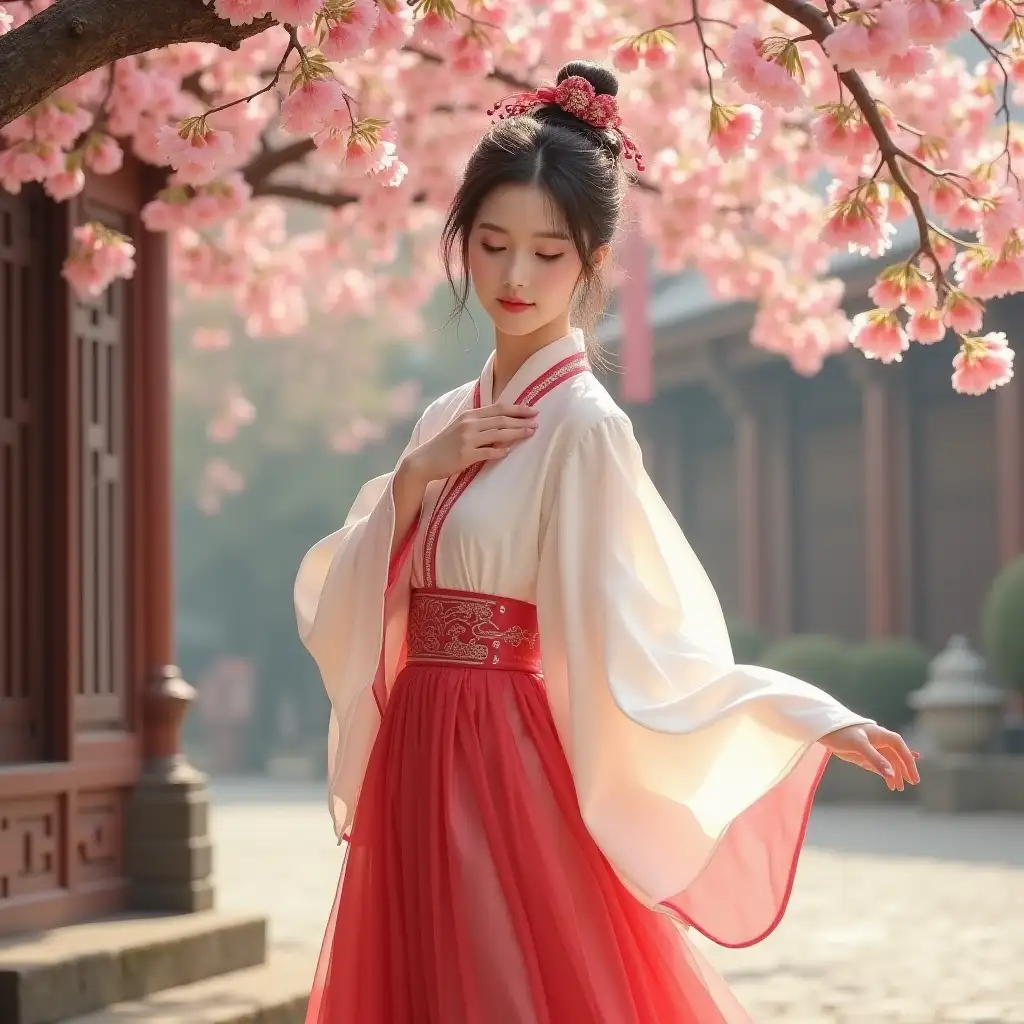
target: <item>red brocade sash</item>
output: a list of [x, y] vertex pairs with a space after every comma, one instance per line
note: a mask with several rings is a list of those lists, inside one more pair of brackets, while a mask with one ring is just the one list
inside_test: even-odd
[[541, 664], [537, 607], [527, 602], [481, 593], [433, 588], [419, 588], [412, 591], [408, 620], [407, 647], [407, 663], [426, 663], [541, 673]]

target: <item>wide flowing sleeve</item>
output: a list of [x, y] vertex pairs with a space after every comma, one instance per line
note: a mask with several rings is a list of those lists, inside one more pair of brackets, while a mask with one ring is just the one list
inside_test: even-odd
[[735, 664], [718, 597], [699, 561], [647, 475], [628, 418], [618, 412], [592, 425], [574, 445], [560, 469], [541, 546], [538, 599], [545, 676], [553, 711], [573, 774], [581, 812], [590, 832], [625, 884], [646, 904], [668, 912], [724, 946], [750, 945], [766, 936], [781, 920], [790, 892], [813, 795], [829, 755], [818, 740], [838, 728], [867, 721], [812, 685], [767, 668]]
[[[331, 706], [328, 734], [328, 773], [329, 807], [339, 842], [349, 824], [395, 666], [397, 645], [388, 640], [405, 634], [402, 628], [388, 630], [389, 623], [401, 618], [405, 605], [399, 600], [389, 600], [403, 574], [417, 529], [415, 523], [392, 553], [396, 523], [392, 472], [370, 480], [361, 488], [342, 527], [313, 545], [300, 563], [292, 592], [299, 636], [318, 666]], [[410, 451], [426, 439], [421, 418], [405, 451]]]

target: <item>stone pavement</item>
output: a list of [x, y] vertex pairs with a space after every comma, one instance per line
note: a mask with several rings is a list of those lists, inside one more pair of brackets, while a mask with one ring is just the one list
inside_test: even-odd
[[[923, 816], [894, 797], [892, 808], [817, 808], [787, 917], [771, 937], [749, 950], [725, 950], [701, 944], [758, 1024], [1024, 1024], [1024, 816]], [[306, 948], [315, 957], [336, 885], [339, 860], [320, 785], [227, 779], [213, 784], [213, 825], [219, 905], [224, 910], [262, 911], [271, 916], [271, 942]]]

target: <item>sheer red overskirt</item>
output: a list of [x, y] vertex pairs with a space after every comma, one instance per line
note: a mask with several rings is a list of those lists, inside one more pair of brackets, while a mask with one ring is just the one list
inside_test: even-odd
[[339, 889], [330, 918], [308, 1012], [307, 1024], [613, 1024], [718, 1024], [746, 1018], [668, 917], [645, 908], [624, 888], [590, 836], [580, 816], [571, 775], [552, 719], [540, 676], [529, 671], [413, 663], [406, 666], [395, 683], [367, 769]]

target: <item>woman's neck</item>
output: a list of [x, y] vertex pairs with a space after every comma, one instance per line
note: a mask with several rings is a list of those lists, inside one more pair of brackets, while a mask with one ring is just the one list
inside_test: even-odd
[[496, 331], [495, 340], [495, 355], [492, 366], [492, 399], [496, 400], [518, 371], [532, 355], [553, 342], [569, 334], [570, 330], [568, 316], [555, 321], [529, 334], [516, 336]]

